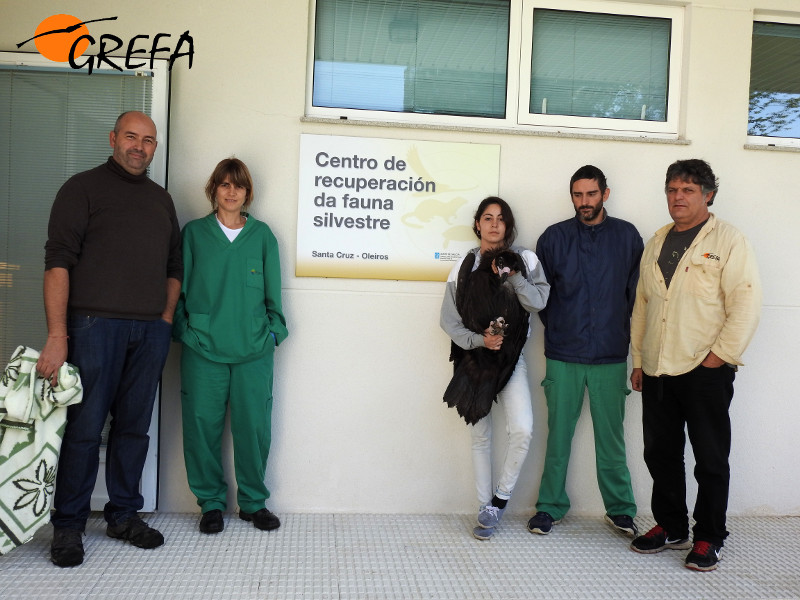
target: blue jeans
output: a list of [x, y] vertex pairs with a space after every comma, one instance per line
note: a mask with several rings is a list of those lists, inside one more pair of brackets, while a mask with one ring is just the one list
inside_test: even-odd
[[70, 316], [68, 320], [68, 361], [79, 368], [84, 391], [83, 402], [68, 407], [68, 418], [60, 454], [54, 502], [55, 510], [52, 520], [54, 527], [84, 530], [90, 511], [90, 502], [98, 471], [101, 434], [108, 415], [112, 417], [106, 452], [106, 481], [109, 500], [104, 509], [106, 522], [116, 525], [135, 515], [143, 506], [139, 485], [149, 443], [148, 433], [157, 387], [170, 346], [171, 325], [163, 320], [148, 321], [79, 316]]

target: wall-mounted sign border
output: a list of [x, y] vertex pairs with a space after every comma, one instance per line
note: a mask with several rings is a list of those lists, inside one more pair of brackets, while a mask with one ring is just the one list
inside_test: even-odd
[[472, 229], [472, 217], [479, 202], [487, 196], [498, 194], [500, 145], [364, 138], [302, 134], [300, 154], [296, 276], [445, 281], [455, 260], [479, 243]]

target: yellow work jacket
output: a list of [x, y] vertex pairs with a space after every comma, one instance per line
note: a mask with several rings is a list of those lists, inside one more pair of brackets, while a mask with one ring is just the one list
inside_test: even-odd
[[756, 329], [760, 317], [761, 289], [755, 256], [747, 239], [733, 226], [715, 218], [713, 212], [679, 262], [668, 289], [657, 261], [667, 234], [674, 224], [660, 228], [644, 249], [631, 325], [631, 349], [633, 368], [641, 368], [649, 376], [680, 375], [697, 367], [711, 351], [731, 365], [742, 365], [741, 357]]

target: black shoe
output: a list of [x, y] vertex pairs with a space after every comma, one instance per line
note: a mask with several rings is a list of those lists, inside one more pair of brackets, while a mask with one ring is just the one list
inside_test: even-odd
[[208, 534], [214, 534], [222, 532], [224, 528], [224, 523], [222, 511], [218, 509], [213, 509], [203, 514], [199, 524], [199, 529], [201, 533]]
[[553, 525], [560, 523], [561, 519], [555, 520], [549, 513], [540, 511], [535, 514], [528, 522], [527, 527], [530, 532], [545, 535], [549, 534], [551, 532]]
[[51, 545], [51, 560], [56, 566], [63, 567], [72, 567], [82, 564], [84, 557], [84, 550], [82, 542], [82, 532], [76, 529], [62, 528], [54, 528], [54, 533]]
[[667, 532], [659, 525], [658, 524], [645, 534], [635, 538], [630, 545], [631, 550], [639, 553], [650, 554], [660, 552], [666, 549], [688, 549], [691, 545], [688, 538], [670, 538]]
[[258, 529], [267, 531], [276, 529], [281, 526], [278, 517], [265, 508], [263, 508], [253, 513], [247, 513], [240, 510], [239, 515], [240, 519], [250, 522]]
[[634, 537], [638, 535], [638, 530], [632, 517], [625, 515], [615, 515], [613, 516], [606, 514], [604, 520], [616, 530], [630, 537]]
[[129, 541], [133, 545], [140, 548], [149, 549], [155, 548], [164, 544], [164, 539], [162, 534], [157, 530], [151, 527], [136, 515], [117, 525], [113, 526], [109, 524], [106, 532], [108, 537]]
[[717, 564], [721, 559], [721, 553], [722, 547], [714, 545], [706, 541], [695, 541], [691, 551], [687, 556], [685, 560], [685, 566], [690, 569], [698, 571], [710, 571], [717, 569]]

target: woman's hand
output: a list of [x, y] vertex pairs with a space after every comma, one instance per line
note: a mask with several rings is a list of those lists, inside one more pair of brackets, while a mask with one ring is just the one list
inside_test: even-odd
[[[492, 269], [495, 274], [500, 274], [496, 264], [495, 260], [493, 260], [491, 265]], [[511, 270], [507, 267], [504, 269], [507, 274], [508, 278], [509, 277], [513, 276], [516, 272], [517, 271]]]
[[501, 348], [503, 341], [503, 336], [499, 334], [495, 335], [491, 334], [489, 329], [487, 328], [484, 332], [483, 338], [484, 342], [484, 346], [488, 349], [493, 350], [498, 350]]

